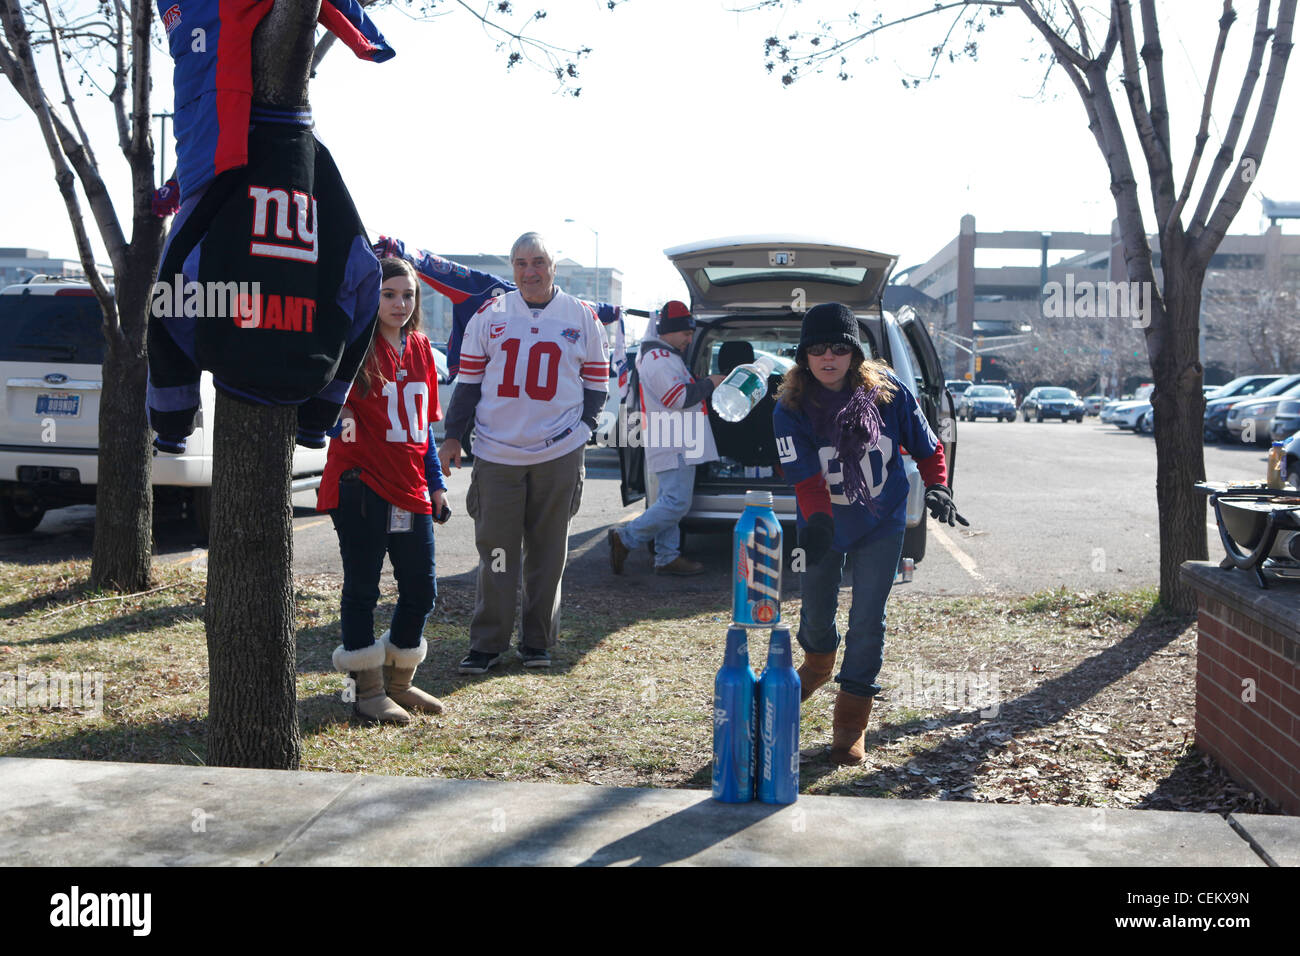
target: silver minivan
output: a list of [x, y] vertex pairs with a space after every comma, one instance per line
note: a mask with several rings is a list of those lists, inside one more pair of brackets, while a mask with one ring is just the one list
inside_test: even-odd
[[[691, 243], [664, 250], [686, 283], [697, 328], [687, 356], [688, 369], [698, 378], [721, 371], [720, 359], [726, 343], [745, 342], [757, 353], [766, 352], [792, 365], [798, 343], [803, 312], [819, 303], [842, 302], [858, 315], [861, 340], [872, 356], [888, 363], [917, 399], [935, 433], [943, 440], [951, 483], [956, 457], [956, 427], [954, 407], [937, 353], [921, 320], [907, 307], [895, 315], [882, 309], [883, 291], [897, 260], [896, 256], [810, 238], [782, 236], [747, 236]], [[681, 525], [683, 532], [730, 529], [743, 511], [746, 490], [770, 490], [789, 543], [795, 540], [796, 505], [792, 489], [781, 476], [768, 398], [740, 423], [724, 423], [710, 409], [709, 420], [723, 460], [698, 468], [692, 505]], [[912, 459], [904, 458], [910, 487], [903, 555], [919, 562], [925, 553], [926, 536], [923, 482]], [[642, 449], [619, 446], [624, 505], [646, 498], [647, 484]], [[780, 382], [775, 374], [769, 384], [769, 397]]]

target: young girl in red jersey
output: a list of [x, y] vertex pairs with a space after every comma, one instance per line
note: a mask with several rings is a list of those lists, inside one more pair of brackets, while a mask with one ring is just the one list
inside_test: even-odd
[[[415, 670], [428, 653], [422, 629], [436, 598], [433, 520], [445, 521], [444, 482], [429, 424], [441, 418], [435, 365], [430, 341], [419, 331], [421, 290], [413, 268], [403, 260], [382, 259], [382, 287], [374, 339], [341, 415], [339, 433], [331, 442], [318, 497], [317, 511], [329, 512], [338, 535], [344, 575], [341, 603], [342, 644], [332, 654], [335, 669], [355, 675], [355, 712], [369, 722], [409, 723], [409, 710], [441, 714], [443, 703], [412, 685]], [[376, 641], [372, 615], [379, 597], [379, 581], [385, 553], [390, 557], [399, 593], [390, 628]]]

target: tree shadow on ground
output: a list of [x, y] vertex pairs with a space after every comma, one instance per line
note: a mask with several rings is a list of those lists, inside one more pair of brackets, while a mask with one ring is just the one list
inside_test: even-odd
[[[952, 792], [973, 784], [981, 764], [1007, 740], [1051, 726], [1142, 665], [1154, 654], [1176, 640], [1192, 619], [1172, 617], [1158, 608], [1147, 613], [1137, 627], [1121, 641], [1080, 662], [1064, 674], [1054, 676], [1016, 698], [1001, 703], [996, 715], [985, 719], [977, 709], [910, 720], [897, 724], [883, 723], [866, 735], [868, 753], [886, 737], [899, 737], [920, 729], [974, 723], [967, 733], [950, 738], [888, 770], [874, 770], [852, 781], [854, 791], [887, 792], [911, 798], [936, 796], [941, 789]], [[838, 770], [821, 754], [801, 768], [801, 789]], [[907, 785], [900, 789], [900, 779]]]
[[114, 634], [168, 627], [186, 621], [203, 620], [204, 604], [193, 602], [184, 604], [146, 609], [53, 634], [13, 642], [10, 646], [27, 648], [36, 646], [68, 644], [82, 641], [99, 640]]
[[24, 740], [4, 753], [5, 757], [50, 758], [129, 762], [201, 765], [206, 764], [206, 717], [188, 717], [182, 716], [149, 722], [120, 725], [109, 728], [96, 728], [70, 734], [55, 740]]

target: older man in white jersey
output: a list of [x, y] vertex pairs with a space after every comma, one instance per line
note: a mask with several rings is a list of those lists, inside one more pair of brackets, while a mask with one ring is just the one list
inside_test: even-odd
[[510, 254], [517, 290], [488, 301], [468, 323], [463, 340], [457, 384], [446, 418], [446, 437], [439, 451], [445, 468], [460, 464], [462, 438], [471, 426], [476, 429], [473, 472], [466, 508], [475, 521], [476, 545], [480, 556], [469, 652], [458, 668], [461, 674], [484, 674], [508, 648], [514, 628], [516, 595], [522, 572], [523, 612], [518, 650], [525, 667], [549, 667], [558, 629], [561, 581], [566, 562], [569, 521], [579, 507], [584, 473], [583, 452], [607, 397], [609, 357], [604, 331], [591, 307], [555, 287], [555, 264], [541, 235], [530, 232], [517, 239]]

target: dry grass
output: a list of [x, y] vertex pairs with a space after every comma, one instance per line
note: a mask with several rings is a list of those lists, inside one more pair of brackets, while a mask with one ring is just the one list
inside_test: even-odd
[[[1192, 747], [1195, 623], [1161, 615], [1150, 591], [922, 600], [901, 590], [892, 600], [883, 684], [868, 736], [869, 760], [859, 768], [836, 768], [827, 760], [832, 695], [823, 690], [803, 708], [803, 792], [1194, 810], [1269, 810], [1256, 796], [1241, 791]], [[329, 656], [337, 642], [337, 582], [323, 576], [298, 582], [298, 694], [306, 770], [673, 787], [708, 787], [711, 753], [710, 697], [729, 614], [722, 594], [685, 590], [674, 607], [626, 586], [567, 581], [561, 643], [549, 671], [526, 671], [512, 656], [483, 678], [458, 677], [454, 666], [468, 649], [466, 630], [473, 595], [462, 585], [444, 585], [425, 634], [432, 649], [416, 681], [448, 704], [440, 717], [417, 717], [409, 727], [361, 727], [352, 721]], [[158, 593], [72, 606], [102, 596], [86, 593], [87, 562], [37, 566], [0, 565], [0, 673], [101, 671], [106, 682], [102, 715], [48, 707], [0, 706], [0, 755], [202, 764], [205, 756], [206, 648], [202, 619], [204, 576], [191, 570], [158, 568]], [[997, 713], [983, 700], [940, 688], [943, 675], [980, 674], [997, 677]], [[383, 629], [394, 595], [384, 596], [376, 626]], [[757, 667], [766, 651], [765, 637], [749, 649]], [[797, 624], [798, 600], [784, 609]]]

